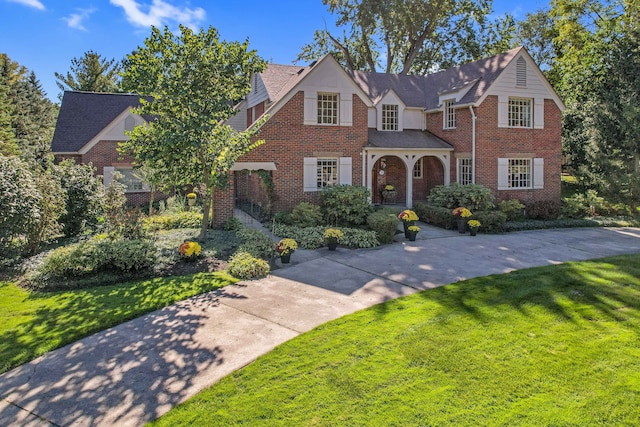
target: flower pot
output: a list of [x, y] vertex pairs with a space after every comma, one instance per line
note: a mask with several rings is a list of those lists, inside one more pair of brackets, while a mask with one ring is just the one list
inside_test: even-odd
[[409, 241], [415, 241], [418, 232], [414, 231], [412, 231], [408, 230], [407, 232], [408, 234], [407, 239], [408, 237]]
[[196, 202], [196, 199], [194, 198], [188, 198], [187, 201], [188, 201], [188, 205], [190, 206], [194, 206]]
[[477, 227], [473, 227], [471, 228], [470, 229], [470, 235], [472, 236], [476, 236], [478, 228]]
[[327, 241], [327, 244], [329, 251], [335, 251], [337, 248], [338, 243], [337, 240], [333, 239]]
[[290, 259], [291, 255], [290, 253], [286, 254], [283, 254], [280, 256], [282, 264], [286, 264], [290, 263]]
[[409, 238], [409, 232], [408, 228], [413, 225], [415, 225], [415, 221], [405, 221], [403, 220], [402, 222], [403, 224], [405, 236], [405, 238]]
[[466, 232], [467, 220], [463, 218], [459, 218], [458, 220], [457, 218], [457, 226], [459, 233], [463, 234]]

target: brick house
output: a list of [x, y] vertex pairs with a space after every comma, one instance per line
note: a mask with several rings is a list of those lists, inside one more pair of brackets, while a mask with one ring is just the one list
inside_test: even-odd
[[[238, 106], [239, 112], [228, 123], [237, 130], [245, 130], [264, 114], [269, 116], [256, 138], [266, 142], [240, 158], [232, 169], [231, 187], [214, 193], [214, 223], [219, 225], [232, 215], [235, 203], [244, 201], [267, 207], [273, 212], [290, 210], [301, 201], [318, 201], [319, 189], [336, 184], [363, 185], [370, 189], [372, 203], [392, 202], [410, 207], [417, 201], [424, 201], [430, 189], [437, 185], [478, 183], [490, 187], [498, 200], [516, 198], [525, 203], [543, 200], [561, 200], [561, 115], [563, 103], [524, 48], [520, 47], [498, 55], [425, 76], [413, 76], [358, 72], [348, 73], [329, 55], [306, 67], [270, 64], [263, 73], [252, 76], [252, 90]], [[127, 139], [123, 131], [145, 121], [129, 111], [139, 103], [136, 95], [65, 92], [52, 146], [56, 158], [72, 157], [83, 163], [92, 162], [108, 184], [112, 170], [123, 172], [132, 182], [127, 196], [136, 202], [144, 202], [149, 190], [131, 171], [131, 159], [117, 157], [116, 143]], [[385, 200], [381, 190], [391, 184], [396, 190], [396, 197]], [[270, 193], [264, 188], [265, 175], [273, 185]]]
[[127, 186], [126, 195], [129, 203], [136, 205], [148, 203], [150, 194], [149, 187], [138, 177], [133, 168], [131, 157], [119, 155], [117, 149], [118, 143], [127, 140], [124, 130], [131, 130], [136, 126], [147, 122], [144, 118], [131, 112], [131, 109], [140, 105], [139, 95], [65, 91], [62, 100], [51, 147], [57, 162], [66, 159], [74, 159], [76, 163], [87, 164], [91, 162], [96, 169], [96, 174], [102, 176], [105, 186], [109, 185], [112, 179], [112, 175], [116, 170], [123, 175], [122, 182]]
[[291, 210], [300, 201], [317, 201], [318, 191], [326, 186], [336, 184], [364, 185], [371, 190], [373, 204], [385, 202], [382, 192], [386, 185], [392, 185], [397, 193], [391, 202], [411, 207], [414, 202], [423, 201], [433, 186], [454, 182], [482, 184], [490, 188], [498, 200], [516, 198], [525, 203], [544, 200], [559, 200], [561, 196], [561, 115], [563, 103], [525, 49], [520, 47], [501, 54], [425, 76], [413, 76], [358, 72], [348, 73], [329, 55], [306, 67], [269, 64], [264, 72], [252, 77], [252, 91], [239, 106], [240, 113], [229, 122], [238, 130], [245, 129], [265, 113], [270, 117], [257, 136], [266, 142], [244, 156], [235, 164], [233, 187], [215, 195], [215, 216], [217, 224], [232, 214], [233, 200], [248, 200], [259, 205], [269, 204], [257, 170], [268, 171], [274, 184], [271, 211]]

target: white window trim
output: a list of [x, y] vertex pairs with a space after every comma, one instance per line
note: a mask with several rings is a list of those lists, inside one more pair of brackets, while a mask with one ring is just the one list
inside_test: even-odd
[[[510, 158], [498, 158], [498, 190], [512, 190], [516, 191], [520, 190], [543, 189], [544, 187], [544, 158], [519, 158], [514, 157]], [[528, 160], [530, 163], [530, 170], [529, 187], [511, 187], [509, 179], [509, 165], [511, 160]]]
[[[414, 165], [413, 169], [412, 174], [413, 179], [422, 179], [424, 176], [424, 167], [423, 162], [424, 158], [421, 158], [417, 160], [417, 161]], [[418, 174], [415, 173], [418, 172]]]
[[303, 192], [314, 192], [322, 190], [323, 187], [318, 187], [318, 161], [323, 160], [336, 160], [337, 164], [337, 172], [336, 183], [333, 185], [352, 185], [352, 157], [305, 157], [303, 160]]
[[[106, 188], [112, 183], [113, 179], [113, 174], [120, 171], [125, 170], [133, 170], [133, 167], [121, 166], [116, 167], [112, 166], [105, 166], [103, 169], [103, 183]], [[127, 189], [125, 191], [126, 194], [133, 193], [139, 193], [150, 192], [150, 188], [148, 184], [141, 180], [142, 184], [142, 189], [135, 189], [131, 190]]]
[[[529, 129], [533, 128], [534, 120], [534, 102], [533, 98], [519, 97], [509, 97], [507, 105], [507, 124], [509, 128], [516, 128]], [[512, 124], [511, 111], [511, 102], [524, 102], [528, 103], [528, 114], [529, 112], [528, 123], [530, 123], [526, 126], [516, 125]], [[519, 107], [522, 107], [526, 104], [523, 104]]]
[[448, 99], [443, 101], [443, 129], [455, 129], [457, 126], [457, 122], [456, 111], [453, 105], [456, 101], [454, 97], [454, 99]]
[[[472, 182], [472, 169], [471, 171], [472, 166], [471, 161], [472, 159], [469, 157], [459, 157], [461, 158], [457, 158], [456, 170], [457, 174], [457, 183], [461, 184], [462, 185], [471, 184]], [[461, 164], [463, 160], [467, 160], [471, 163], [468, 164], [470, 165], [464, 166], [469, 168], [469, 177], [468, 182], [463, 183], [462, 165]]]
[[[382, 131], [399, 131], [399, 119], [400, 109], [397, 104], [382, 104], [381, 109], [381, 122], [382, 120], [381, 127]], [[395, 113], [395, 122], [392, 122], [393, 126], [390, 128], [385, 129], [385, 107], [395, 107], [395, 111], [391, 108], [390, 108], [392, 115]]]
[[[316, 125], [325, 126], [340, 126], [340, 93], [318, 92], [316, 99]], [[335, 123], [324, 123], [319, 120], [324, 117], [321, 115], [322, 110], [320, 107], [321, 97], [323, 96], [335, 96]]]

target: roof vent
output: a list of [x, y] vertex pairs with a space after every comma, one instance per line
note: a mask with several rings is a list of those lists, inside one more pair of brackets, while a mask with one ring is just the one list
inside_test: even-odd
[[317, 62], [317, 60], [315, 60], [308, 66], [311, 68], [315, 66]]
[[296, 74], [298, 75], [302, 73], [302, 72], [306, 69], [302, 68], [298, 70]]
[[521, 56], [516, 63], [516, 87], [527, 87], [527, 73], [526, 60]]

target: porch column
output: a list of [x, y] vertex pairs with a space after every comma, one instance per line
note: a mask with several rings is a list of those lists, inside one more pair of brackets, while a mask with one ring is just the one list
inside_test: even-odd
[[413, 176], [412, 178], [413, 170], [413, 165], [409, 167], [409, 165], [407, 162], [406, 167], [406, 202], [407, 208], [412, 208], [412, 195], [413, 191], [412, 189], [413, 183]]

